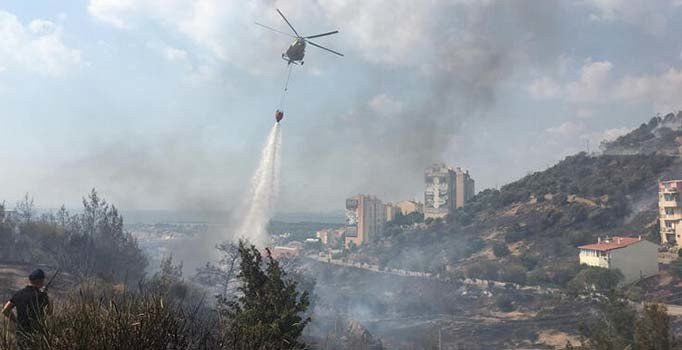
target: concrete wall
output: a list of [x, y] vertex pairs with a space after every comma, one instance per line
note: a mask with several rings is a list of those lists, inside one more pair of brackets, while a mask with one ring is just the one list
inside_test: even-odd
[[609, 251], [610, 269], [619, 269], [623, 274], [625, 278], [624, 283], [628, 284], [636, 281], [640, 279], [654, 275], [658, 273], [658, 245], [644, 240], [638, 242], [625, 247]]

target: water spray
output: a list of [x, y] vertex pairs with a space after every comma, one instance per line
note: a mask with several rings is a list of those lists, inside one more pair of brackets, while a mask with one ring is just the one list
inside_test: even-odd
[[251, 189], [249, 201], [245, 206], [246, 210], [242, 220], [237, 231], [237, 237], [247, 239], [258, 247], [265, 247], [268, 241], [267, 232], [267, 225], [272, 216], [279, 189], [280, 150], [281, 146], [281, 138], [280, 123], [275, 123], [271, 130], [261, 153], [261, 158], [258, 166], [251, 180]]

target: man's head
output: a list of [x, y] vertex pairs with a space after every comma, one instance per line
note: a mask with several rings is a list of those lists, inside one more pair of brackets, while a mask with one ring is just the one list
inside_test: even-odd
[[28, 277], [30, 284], [35, 287], [40, 288], [44, 285], [45, 278], [45, 274], [43, 270], [41, 269], [37, 269], [31, 273]]

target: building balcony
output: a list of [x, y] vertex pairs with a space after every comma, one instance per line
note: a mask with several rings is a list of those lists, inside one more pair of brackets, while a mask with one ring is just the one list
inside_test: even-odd
[[662, 217], [664, 220], [669, 221], [678, 221], [682, 220], [682, 213], [677, 213], [673, 214], [663, 214]]
[[667, 235], [672, 234], [674, 235], [675, 233], [675, 229], [673, 228], [667, 227], [663, 227], [661, 230], [661, 232]]
[[667, 208], [665, 207], [671, 208], [675, 208], [682, 207], [682, 200], [660, 200], [659, 203], [659, 207], [660, 207]]

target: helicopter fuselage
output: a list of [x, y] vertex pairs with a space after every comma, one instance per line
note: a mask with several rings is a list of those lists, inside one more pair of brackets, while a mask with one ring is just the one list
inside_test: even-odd
[[289, 46], [287, 51], [281, 56], [290, 63], [298, 63], [299, 61], [301, 64], [305, 55], [305, 51], [306, 43], [304, 39], [298, 38]]

